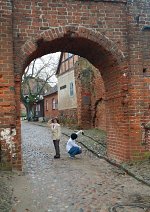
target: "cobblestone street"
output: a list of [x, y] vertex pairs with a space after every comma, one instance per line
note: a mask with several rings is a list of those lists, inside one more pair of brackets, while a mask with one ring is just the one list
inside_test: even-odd
[[61, 148], [61, 159], [53, 160], [54, 153], [54, 149], [51, 137], [48, 128], [31, 124], [24, 122], [22, 124], [22, 139], [23, 145], [22, 149], [23, 153], [23, 176], [17, 176], [13, 181], [14, 190], [13, 199], [13, 207], [12, 212], [23, 212], [27, 211], [34, 212], [106, 212], [110, 211], [125, 212], [136, 212], [149, 211], [150, 203], [150, 188], [127, 175], [120, 173], [117, 168], [111, 165], [104, 160], [98, 158], [88, 151], [83, 148], [83, 154], [78, 156], [73, 160], [69, 158], [65, 150], [65, 147], [68, 137], [64, 135], [62, 136], [60, 148]]

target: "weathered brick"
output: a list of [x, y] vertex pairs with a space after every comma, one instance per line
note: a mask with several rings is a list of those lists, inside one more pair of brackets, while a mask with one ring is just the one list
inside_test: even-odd
[[[74, 53], [84, 57], [90, 61], [95, 67], [99, 69], [104, 81], [99, 80], [97, 76], [93, 81], [91, 85], [96, 92], [96, 96], [92, 100], [92, 117], [94, 117], [95, 111], [96, 101], [100, 103], [99, 114], [100, 120], [99, 127], [107, 129], [108, 139], [108, 154], [113, 158], [120, 160], [141, 159], [144, 152], [149, 150], [145, 150], [141, 144], [142, 123], [146, 124], [150, 118], [150, 94], [150, 50], [149, 46], [150, 38], [150, 31], [148, 27], [150, 23], [149, 1], [137, 0], [132, 1], [122, 0], [76, 1], [71, 1], [61, 0], [58, 2], [51, 0], [35, 2], [31, 5], [30, 1], [19, 0], [14, 2], [13, 8], [10, 0], [2, 0], [0, 10], [0, 48], [0, 107], [1, 111], [0, 122], [0, 131], [7, 127], [10, 128], [10, 122], [17, 131], [17, 135], [14, 139], [18, 146], [21, 142], [20, 125], [20, 120], [18, 114], [20, 107], [20, 85], [22, 73], [28, 64], [34, 59], [48, 53], [60, 51], [66, 51]], [[79, 101], [80, 111], [86, 110], [88, 115], [88, 106], [82, 107], [82, 95]], [[17, 161], [13, 163], [14, 167], [21, 167], [21, 157], [19, 156]], [[38, 47], [36, 45], [36, 41], [43, 37], [43, 44]], [[106, 109], [106, 123], [103, 114], [104, 106]], [[138, 155], [133, 155], [135, 149], [142, 153]], [[102, 94], [102, 90], [103, 82], [105, 87], [105, 95]], [[15, 73], [20, 74], [20, 79], [15, 79]], [[88, 123], [89, 117], [82, 117]], [[88, 91], [84, 89], [80, 94], [84, 94]], [[149, 141], [145, 140], [146, 146]], [[126, 78], [123, 77], [125, 73]]]

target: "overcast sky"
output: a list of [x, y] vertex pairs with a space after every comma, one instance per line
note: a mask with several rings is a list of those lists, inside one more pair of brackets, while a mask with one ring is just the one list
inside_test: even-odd
[[[45, 55], [40, 58], [36, 59], [35, 66], [35, 70], [37, 70], [49, 61], [51, 65], [45, 68], [45, 72], [49, 72], [55, 67], [53, 66], [57, 66], [59, 61], [60, 53], [61, 52], [56, 52], [58, 53], [49, 54]], [[54, 75], [51, 80], [53, 83], [50, 85], [53, 86], [56, 84], [57, 80], [57, 79]], [[32, 70], [33, 62], [31, 62], [30, 65], [30, 70], [29, 68], [30, 72]]]

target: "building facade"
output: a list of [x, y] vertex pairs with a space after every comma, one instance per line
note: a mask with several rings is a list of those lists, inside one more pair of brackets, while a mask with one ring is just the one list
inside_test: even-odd
[[37, 103], [36, 101], [35, 108], [35, 112], [34, 117], [35, 121], [41, 120], [39, 121], [44, 121], [44, 115], [45, 117], [44, 108], [44, 99], [39, 100]]
[[51, 91], [44, 95], [44, 120], [47, 121], [50, 119], [55, 118], [53, 117], [58, 117], [58, 98], [57, 85], [53, 87], [52, 86]]
[[78, 57], [79, 56], [68, 53], [64, 52], [66, 53], [61, 53], [60, 59], [57, 71], [58, 85], [58, 104], [59, 116], [62, 123], [69, 126], [76, 126], [78, 125], [77, 108], [77, 98], [75, 81], [74, 68], [76, 61], [78, 61]]

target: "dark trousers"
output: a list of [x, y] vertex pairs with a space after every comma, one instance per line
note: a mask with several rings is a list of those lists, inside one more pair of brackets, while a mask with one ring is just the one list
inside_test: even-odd
[[59, 140], [53, 140], [54, 145], [56, 154], [58, 156], [60, 156], [60, 151], [59, 144]]
[[82, 150], [78, 147], [74, 147], [74, 146], [67, 152], [69, 153], [71, 157], [75, 157], [75, 155], [83, 153], [82, 152]]

